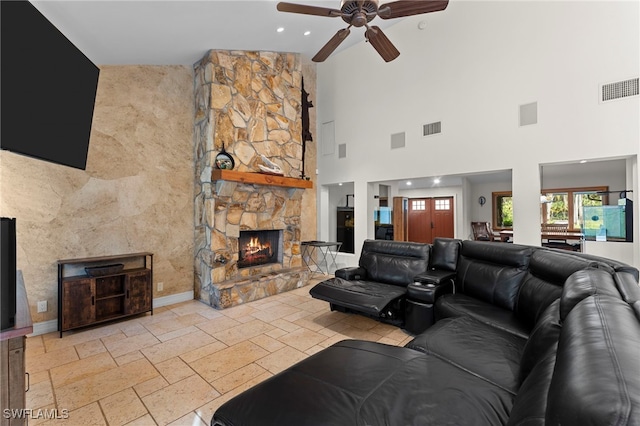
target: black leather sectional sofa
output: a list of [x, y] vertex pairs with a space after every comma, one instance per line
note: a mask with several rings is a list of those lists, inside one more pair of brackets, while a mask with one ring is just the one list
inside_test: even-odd
[[214, 414], [211, 425], [626, 425], [640, 425], [640, 292], [637, 269], [613, 260], [550, 249], [503, 243], [452, 240], [439, 240], [425, 248], [409, 243], [366, 241], [359, 267], [336, 273], [336, 277], [311, 289], [312, 296], [328, 299], [333, 308], [390, 319], [404, 326], [418, 317], [413, 326], [424, 330], [403, 348], [359, 339], [338, 342], [226, 402]]

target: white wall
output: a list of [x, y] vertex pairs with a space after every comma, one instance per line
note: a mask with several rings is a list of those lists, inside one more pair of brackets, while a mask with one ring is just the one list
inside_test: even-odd
[[[315, 103], [319, 123], [335, 120], [335, 144], [347, 144], [347, 158], [337, 159], [337, 153], [318, 156], [319, 184], [353, 180], [355, 188], [356, 222], [366, 221], [367, 182], [512, 169], [516, 243], [539, 245], [539, 195], [541, 187], [540, 165], [589, 159], [630, 158], [630, 167], [637, 168], [637, 158], [640, 148], [640, 98], [635, 97], [603, 104], [598, 102], [599, 84], [640, 76], [640, 46], [639, 3], [634, 1], [507, 2], [454, 1], [442, 12], [407, 18], [384, 31], [401, 52], [399, 59], [385, 64], [369, 44], [361, 43], [334, 55], [318, 66], [318, 98]], [[538, 124], [520, 127], [518, 123], [519, 105], [538, 102]], [[421, 136], [422, 124], [442, 120], [442, 134], [425, 138]], [[406, 148], [390, 150], [390, 134], [406, 131]], [[356, 249], [367, 236], [365, 227], [356, 229]], [[634, 244], [633, 262], [640, 267], [638, 245]], [[638, 179], [635, 171], [631, 189], [638, 194]], [[423, 20], [427, 23], [425, 30], [419, 30], [416, 25]], [[354, 29], [350, 37], [363, 37], [359, 30]], [[328, 214], [325, 206], [320, 206], [319, 214]]]

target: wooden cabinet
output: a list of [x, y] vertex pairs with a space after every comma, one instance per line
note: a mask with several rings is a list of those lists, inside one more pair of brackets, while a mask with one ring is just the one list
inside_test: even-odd
[[25, 425], [29, 422], [25, 412], [26, 404], [26, 392], [28, 388], [28, 377], [25, 370], [25, 348], [26, 340], [25, 336], [33, 332], [33, 328], [22, 272], [18, 270], [16, 288], [16, 318], [14, 327], [0, 331], [0, 408], [1, 412], [0, 419], [0, 426], [12, 426]]
[[[76, 328], [147, 312], [153, 313], [152, 299], [153, 291], [153, 254], [148, 252], [112, 256], [76, 259], [58, 260], [59, 304], [58, 329], [62, 338], [62, 332]], [[111, 264], [115, 262], [121, 262], [125, 265], [121, 271], [108, 272], [103, 275], [91, 276], [85, 274], [77, 275], [78, 271], [83, 271], [83, 268]]]

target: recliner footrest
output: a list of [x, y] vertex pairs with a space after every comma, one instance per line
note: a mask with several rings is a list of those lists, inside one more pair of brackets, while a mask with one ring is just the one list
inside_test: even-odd
[[372, 315], [378, 316], [383, 312], [385, 307], [395, 300], [404, 297], [406, 293], [406, 288], [394, 285], [370, 281], [358, 280], [346, 280], [339, 278], [331, 278], [320, 283], [314, 286], [309, 292], [312, 297], [329, 302], [336, 305], [345, 307]]

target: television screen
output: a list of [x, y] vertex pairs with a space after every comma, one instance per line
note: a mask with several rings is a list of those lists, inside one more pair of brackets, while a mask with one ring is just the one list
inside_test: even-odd
[[1, 99], [0, 148], [17, 153], [56, 163], [85, 170], [99, 73], [99, 69], [28, 1], [5, 1], [0, 1], [1, 11], [0, 33], [1, 43], [1, 65], [0, 75]]

